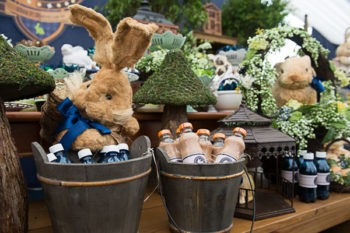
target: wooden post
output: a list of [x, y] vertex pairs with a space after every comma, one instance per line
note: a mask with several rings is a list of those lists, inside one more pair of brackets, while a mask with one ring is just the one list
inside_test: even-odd
[[164, 110], [162, 117], [162, 129], [169, 129], [175, 137], [176, 131], [178, 127], [180, 124], [188, 121], [186, 107], [186, 105], [181, 106], [165, 105]]
[[27, 195], [25, 185], [25, 183], [16, 148], [12, 139], [8, 120], [5, 115], [5, 110], [4, 103], [0, 98], [0, 233], [22, 233], [27, 232]]

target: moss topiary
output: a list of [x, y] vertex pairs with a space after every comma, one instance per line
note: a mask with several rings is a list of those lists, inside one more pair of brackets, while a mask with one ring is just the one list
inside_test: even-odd
[[139, 90], [135, 93], [134, 98], [135, 103], [145, 104], [150, 103], [155, 104], [178, 105], [194, 105], [196, 106], [201, 105], [216, 104], [216, 98], [207, 87], [203, 85], [201, 81], [192, 70], [189, 63], [181, 50], [172, 50], [174, 51], [169, 51], [158, 71], [151, 75]]
[[33, 63], [21, 55], [12, 48], [3, 37], [0, 36], [0, 99], [5, 100], [16, 100], [25, 98], [29, 98], [44, 94], [50, 92], [55, 88], [55, 84], [53, 78], [46, 72], [38, 67]]

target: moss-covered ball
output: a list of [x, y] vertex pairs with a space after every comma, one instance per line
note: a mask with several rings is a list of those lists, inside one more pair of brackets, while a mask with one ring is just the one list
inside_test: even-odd
[[45, 71], [36, 66], [32, 62], [25, 58], [14, 50], [1, 35], [0, 37], [0, 99], [9, 101], [10, 100], [15, 100], [34, 97], [47, 93], [51, 92], [55, 88], [55, 84], [53, 78]]
[[159, 69], [151, 76], [147, 80], [139, 90], [135, 94], [133, 99], [135, 103], [144, 104], [150, 103], [155, 104], [180, 105], [194, 105], [196, 106], [212, 104], [216, 104], [216, 98], [208, 88], [203, 85], [201, 81], [192, 70], [189, 63], [181, 50], [172, 50], [174, 51], [169, 51]]

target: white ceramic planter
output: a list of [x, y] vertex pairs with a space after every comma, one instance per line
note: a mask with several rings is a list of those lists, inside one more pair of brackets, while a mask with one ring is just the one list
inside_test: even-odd
[[217, 91], [217, 102], [215, 106], [216, 110], [220, 112], [233, 112], [238, 109], [242, 101], [242, 96], [241, 91], [233, 90], [235, 91]]

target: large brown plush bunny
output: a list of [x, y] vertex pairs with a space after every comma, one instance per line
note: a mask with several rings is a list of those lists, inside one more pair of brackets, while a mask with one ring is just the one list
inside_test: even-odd
[[[132, 115], [132, 90], [129, 82], [125, 74], [122, 70], [125, 67], [132, 67], [144, 54], [150, 44], [153, 33], [157, 30], [157, 26], [153, 24], [142, 24], [130, 18], [125, 18], [118, 24], [116, 32], [114, 34], [108, 21], [100, 14], [89, 8], [84, 7], [80, 5], [73, 5], [69, 7], [71, 13], [70, 20], [74, 23], [85, 27], [94, 40], [96, 49], [94, 59], [102, 67], [95, 75], [92, 81], [83, 83], [70, 94], [71, 101], [85, 119], [96, 122], [108, 128], [113, 133], [104, 135], [94, 128], [88, 128], [75, 138], [70, 148], [73, 150], [79, 150], [83, 148], [89, 148], [94, 151], [100, 150], [103, 146], [107, 145], [116, 144], [123, 141], [123, 138], [137, 133], [139, 129], [139, 125], [136, 119]], [[67, 130], [64, 130], [57, 134], [57, 142], [66, 134]]]
[[307, 55], [302, 57], [292, 57], [285, 60], [285, 62], [277, 64], [275, 67], [277, 72], [279, 75], [272, 89], [272, 93], [276, 101], [277, 106], [280, 107], [286, 104], [289, 100], [294, 99], [301, 103], [310, 105], [317, 102], [317, 91], [310, 86], [312, 82], [315, 72], [311, 65], [311, 59]]

